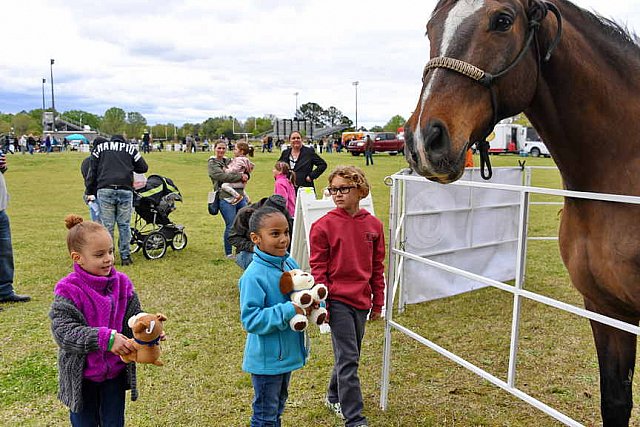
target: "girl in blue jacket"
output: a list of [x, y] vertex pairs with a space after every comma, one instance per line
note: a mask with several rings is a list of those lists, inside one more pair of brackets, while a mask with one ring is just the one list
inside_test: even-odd
[[288, 387], [292, 371], [300, 368], [304, 365], [307, 354], [303, 332], [293, 331], [288, 324], [296, 313], [303, 314], [304, 310], [296, 306], [289, 300], [289, 296], [280, 293], [279, 284], [282, 273], [299, 267], [295, 260], [289, 256], [287, 250], [290, 239], [289, 223], [280, 210], [268, 207], [262, 207], [253, 213], [249, 222], [250, 237], [255, 246], [253, 260], [239, 280], [241, 321], [247, 335], [243, 361], [243, 370], [251, 374], [254, 393], [252, 408], [251, 426], [279, 426], [288, 395]]

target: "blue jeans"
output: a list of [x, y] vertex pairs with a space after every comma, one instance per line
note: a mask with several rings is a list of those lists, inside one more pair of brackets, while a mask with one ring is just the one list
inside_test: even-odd
[[373, 164], [373, 158], [372, 156], [373, 152], [369, 150], [368, 150], [363, 154], [365, 154], [366, 164], [368, 166], [370, 162], [371, 164], [372, 166]]
[[230, 231], [231, 231], [235, 217], [238, 211], [243, 207], [247, 205], [247, 200], [245, 196], [238, 204], [232, 205], [221, 198], [220, 201], [220, 212], [224, 220], [225, 224], [225, 229], [223, 237], [225, 255], [229, 255], [232, 254], [232, 246], [228, 239]]
[[246, 270], [246, 269], [252, 261], [253, 256], [253, 252], [243, 251], [241, 251], [236, 254], [236, 264], [242, 268], [242, 270]]
[[100, 216], [102, 223], [107, 229], [115, 243], [114, 230], [116, 222], [119, 229], [118, 248], [121, 259], [130, 258], [130, 247], [131, 233], [130, 226], [133, 196], [132, 191], [123, 189], [117, 189], [102, 188], [97, 190], [97, 198], [100, 210]]
[[81, 412], [70, 412], [70, 419], [72, 427], [94, 427], [99, 425], [103, 427], [119, 427], [124, 426], [125, 398], [126, 376], [124, 372], [116, 378], [98, 383], [83, 379], [82, 388], [83, 408]]
[[0, 297], [5, 297], [13, 294], [14, 292], [13, 286], [14, 272], [14, 263], [11, 236], [9, 217], [3, 209], [0, 213]]
[[254, 399], [252, 404], [253, 412], [250, 425], [252, 427], [281, 427], [281, 416], [284, 411], [286, 401], [288, 397], [288, 390], [291, 374], [289, 371], [288, 373], [276, 375], [266, 375], [252, 374], [252, 382], [254, 390]]

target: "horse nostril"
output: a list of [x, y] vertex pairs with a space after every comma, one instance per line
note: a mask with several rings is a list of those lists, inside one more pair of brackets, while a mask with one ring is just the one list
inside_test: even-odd
[[430, 125], [427, 132], [426, 143], [426, 147], [429, 152], [441, 152], [446, 144], [442, 129], [439, 125]]

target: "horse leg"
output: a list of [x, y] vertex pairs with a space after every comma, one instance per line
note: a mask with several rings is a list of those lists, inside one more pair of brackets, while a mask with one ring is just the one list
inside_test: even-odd
[[[628, 426], [633, 404], [632, 397], [632, 382], [635, 363], [637, 336], [600, 323], [591, 319], [591, 326], [596, 346], [600, 371], [601, 413], [604, 427], [619, 427]], [[585, 298], [585, 307], [591, 311], [600, 312], [595, 305]]]

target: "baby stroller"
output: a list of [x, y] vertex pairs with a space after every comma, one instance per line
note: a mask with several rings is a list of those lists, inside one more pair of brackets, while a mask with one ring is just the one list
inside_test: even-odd
[[134, 204], [135, 215], [134, 224], [131, 229], [131, 254], [141, 250], [147, 259], [158, 259], [164, 257], [168, 244], [175, 250], [183, 250], [187, 244], [187, 236], [184, 231], [184, 226], [172, 223], [168, 215], [176, 209], [175, 202], [182, 201], [182, 197], [178, 189], [171, 179], [157, 175], [150, 175], [147, 179], [146, 185], [134, 193]]

